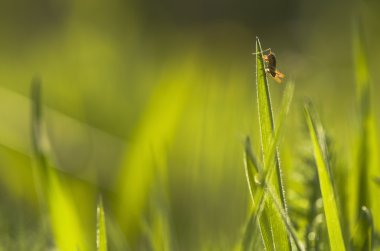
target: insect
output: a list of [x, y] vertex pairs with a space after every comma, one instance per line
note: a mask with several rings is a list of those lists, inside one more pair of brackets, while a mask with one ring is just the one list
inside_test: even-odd
[[[277, 61], [275, 56], [272, 52], [270, 48], [260, 52], [262, 53], [266, 51], [269, 51], [269, 53], [265, 55], [263, 53], [263, 59], [265, 63], [265, 71], [266, 73], [271, 75], [274, 80], [278, 83], [281, 84], [283, 79], [285, 78], [285, 75], [279, 71], [277, 69]], [[252, 54], [256, 54], [258, 53], [254, 53]]]

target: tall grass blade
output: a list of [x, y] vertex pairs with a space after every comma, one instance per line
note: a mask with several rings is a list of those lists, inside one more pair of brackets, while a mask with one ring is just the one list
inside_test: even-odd
[[[246, 224], [245, 228], [241, 242], [241, 246], [239, 250], [245, 251], [258, 250], [263, 249], [262, 237], [260, 236], [260, 232], [261, 230], [259, 224], [259, 219], [264, 208], [266, 196], [265, 192], [260, 194], [256, 193], [260, 199], [256, 204], [257, 206], [253, 208], [247, 223]], [[263, 191], [261, 188], [261, 192]]]
[[[262, 50], [260, 42], [258, 38], [256, 38], [256, 84], [257, 90], [258, 110], [261, 139], [262, 160], [265, 161], [269, 153], [266, 149], [269, 149], [274, 137], [274, 121], [270, 96], [268, 81], [266, 76], [265, 67], [263, 60]], [[282, 250], [290, 250], [290, 243], [285, 226], [281, 219], [276, 212], [276, 209], [272, 203], [266, 202], [262, 220], [260, 220], [261, 226], [261, 231], [263, 235], [266, 248], [273, 248], [275, 249], [281, 247]], [[286, 212], [286, 204], [279, 158], [277, 150], [274, 157], [276, 170], [273, 176], [275, 177], [275, 182], [269, 182], [269, 184], [274, 184], [276, 195], [280, 197], [282, 206]], [[269, 170], [270, 166], [264, 166], [264, 170]], [[271, 238], [265, 238], [265, 236], [271, 236]], [[273, 244], [269, 242], [273, 240]]]
[[[268, 247], [275, 248], [269, 245], [273, 244], [272, 235], [270, 228], [267, 228], [269, 215], [267, 215], [265, 210], [262, 216], [261, 216], [265, 203], [265, 195], [263, 187], [262, 180], [264, 171], [261, 163], [258, 159], [254, 154], [251, 148], [251, 142], [248, 136], [245, 143], [245, 171], [248, 185], [253, 205], [249, 220], [246, 226], [245, 232], [243, 236], [242, 243], [242, 250], [246, 251], [251, 250], [253, 243], [257, 242], [257, 236], [261, 234], [264, 245], [267, 249]], [[260, 218], [260, 226], [257, 224]]]
[[106, 230], [105, 217], [104, 213], [103, 202], [102, 197], [100, 197], [98, 202], [97, 209], [97, 237], [96, 235], [97, 241], [97, 251], [107, 251], [107, 239]]
[[249, 137], [247, 137], [245, 143], [245, 159], [244, 164], [246, 177], [251, 197], [254, 204], [255, 204], [254, 196], [255, 194], [256, 189], [259, 184], [257, 184], [262, 177], [259, 175], [263, 175], [264, 171], [262, 165], [256, 157], [253, 152], [251, 146], [251, 141]]
[[44, 157], [42, 146], [43, 145], [41, 141], [42, 137], [41, 133], [42, 129], [42, 122], [41, 99], [41, 81], [37, 78], [36, 78], [32, 80], [30, 92], [31, 94], [31, 128], [32, 146], [38, 160], [41, 161]]
[[32, 133], [31, 131], [32, 144], [37, 164], [36, 176], [37, 190], [41, 197], [43, 214], [48, 212], [56, 246], [63, 251], [77, 250], [78, 248], [83, 251], [89, 250], [88, 241], [85, 236], [76, 207], [71, 195], [62, 182], [63, 181], [49, 159], [49, 143], [43, 122], [41, 98], [41, 84], [39, 80], [33, 80], [31, 87], [31, 99], [32, 103], [31, 116], [31, 123]]
[[[268, 244], [272, 243], [270, 238], [272, 237], [271, 232], [265, 230], [266, 225], [269, 224], [265, 217], [269, 217], [265, 210], [260, 222], [265, 229], [260, 229], [257, 226], [257, 220], [261, 213], [263, 207], [265, 194], [266, 190], [262, 189], [267, 186], [271, 186], [269, 182], [275, 169], [273, 164], [274, 154], [276, 153], [277, 145], [283, 126], [284, 121], [289, 111], [294, 91], [294, 84], [290, 81], [284, 92], [279, 115], [278, 125], [276, 129], [276, 132], [269, 145], [269, 149], [267, 149], [268, 154], [265, 161], [266, 166], [270, 166], [268, 170], [264, 170], [262, 162], [256, 157], [251, 148], [251, 143], [248, 136], [245, 143], [245, 171], [248, 185], [253, 204], [252, 212], [248, 223], [247, 224], [242, 243], [243, 250], [250, 250], [250, 246], [256, 237], [255, 235], [260, 230], [263, 236], [264, 243]], [[278, 208], [274, 209], [278, 211]], [[263, 224], [265, 220], [266, 224]]]
[[[31, 100], [31, 138], [32, 148], [34, 152], [37, 167], [33, 169], [36, 189], [42, 213], [44, 214], [47, 212], [46, 195], [44, 187], [46, 186], [47, 174], [47, 165], [45, 155], [46, 150], [43, 149], [43, 145], [42, 141], [43, 135], [42, 131], [43, 131], [41, 103], [41, 83], [40, 79], [36, 78], [32, 80], [30, 92]], [[44, 224], [43, 224], [46, 229], [45, 222]]]
[[[116, 216], [119, 220], [120, 225], [123, 230], [130, 239], [136, 239], [138, 232], [141, 231], [139, 219], [142, 217], [142, 213], [147, 205], [150, 190], [154, 179], [153, 170], [155, 163], [153, 153], [165, 154], [164, 145], [171, 141], [175, 134], [178, 123], [187, 100], [189, 89], [193, 75], [192, 71], [193, 65], [186, 65], [181, 68], [179, 73], [173, 75], [172, 72], [164, 76], [158, 85], [152, 96], [140, 123], [136, 128], [130, 147], [126, 149], [116, 183], [116, 189], [118, 192], [118, 197], [116, 210]], [[134, 242], [130, 241], [133, 247]]]
[[[256, 74], [257, 96], [258, 103], [258, 107], [259, 123], [261, 133], [262, 159], [265, 160], [268, 154], [266, 151], [269, 147], [272, 142], [272, 138], [274, 137], [274, 127], [275, 129], [272, 107], [269, 88], [268, 81], [266, 76], [265, 67], [263, 60], [262, 50], [260, 42], [258, 38], [256, 38], [256, 67], [257, 65]], [[281, 199], [282, 205], [286, 209], [286, 204], [282, 178], [282, 174], [280, 166], [279, 155], [277, 152], [275, 158], [276, 160], [276, 171], [275, 176], [277, 181], [275, 182], [277, 192]], [[265, 168], [269, 168], [266, 165]]]
[[168, 190], [168, 178], [167, 173], [163, 171], [167, 169], [167, 161], [165, 157], [161, 155], [159, 156], [155, 155], [156, 165], [154, 169], [155, 178], [153, 182], [150, 202], [150, 206], [149, 215], [147, 221], [146, 227], [145, 227], [148, 239], [149, 239], [152, 251], [159, 251], [163, 250], [168, 251], [174, 249], [172, 241], [172, 234], [170, 220], [170, 204]]
[[355, 218], [360, 217], [362, 206], [369, 208], [374, 212], [380, 210], [379, 204], [374, 200], [371, 201], [371, 195], [373, 199], [375, 195], [370, 194], [374, 187], [371, 180], [374, 175], [378, 173], [378, 146], [375, 119], [371, 107], [371, 85], [367, 55], [364, 39], [363, 30], [359, 22], [357, 22], [354, 29], [353, 42], [353, 49], [355, 70], [356, 82], [356, 88], [357, 104], [359, 115], [359, 119], [358, 142], [356, 152], [356, 170], [358, 179], [357, 192], [357, 198]]
[[331, 250], [345, 250], [345, 246], [343, 238], [341, 225], [340, 223], [337, 202], [335, 196], [333, 182], [331, 176], [327, 146], [324, 130], [315, 111], [314, 111], [311, 103], [305, 103], [305, 114], [308, 127], [314, 150], [314, 156], [317, 166], [317, 170], [319, 179], [319, 183], [323, 200], [324, 209], [330, 246]]
[[373, 231], [373, 226], [372, 215], [368, 208], [367, 208], [363, 206], [356, 226], [351, 238], [351, 245], [353, 250], [373, 250], [373, 249], [372, 245], [374, 232]]
[[297, 250], [301, 251], [305, 250], [303, 245], [299, 240], [297, 236], [296, 231], [291, 222], [290, 219], [285, 211], [281, 206], [280, 203], [275, 195], [273, 190], [269, 187], [266, 187], [266, 191], [269, 195], [271, 199], [271, 202], [273, 202], [277, 209], [278, 214], [280, 215], [282, 219], [286, 226], [288, 232], [291, 237], [292, 235], [292, 238], [297, 249]]

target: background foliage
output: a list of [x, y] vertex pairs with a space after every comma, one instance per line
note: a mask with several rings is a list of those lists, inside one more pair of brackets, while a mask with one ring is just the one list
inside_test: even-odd
[[[293, 102], [284, 122], [278, 142], [289, 216], [300, 240], [308, 249], [329, 248], [327, 227], [321, 218], [323, 210], [315, 153], [303, 109], [304, 97], [311, 99], [323, 125], [336, 198], [345, 247], [362, 247], [366, 240], [360, 237], [368, 228], [368, 214], [363, 205], [371, 209], [375, 235], [373, 242], [376, 246], [376, 234], [380, 229], [380, 209], [376, 202], [380, 187], [373, 180], [380, 176], [377, 124], [380, 112], [377, 96], [379, 92], [379, 36], [378, 29], [380, 5], [377, 1], [321, 1], [315, 2], [296, 0], [263, 2], [241, 1], [126, 1], [1, 0], [0, 8], [0, 250], [31, 250], [52, 249], [57, 246], [61, 250], [95, 250], [97, 243], [102, 251], [107, 244], [109, 250], [232, 250], [242, 238], [252, 205], [244, 169], [244, 148], [246, 135], [250, 136], [254, 155], [261, 156], [261, 140], [256, 91], [256, 57], [250, 54], [255, 51], [256, 36], [260, 37], [263, 49], [270, 47], [276, 54], [280, 70], [295, 84]], [[273, 113], [276, 122], [281, 112], [281, 98], [288, 83], [280, 85], [269, 79]], [[319, 233], [320, 239], [309, 243], [304, 233]]]

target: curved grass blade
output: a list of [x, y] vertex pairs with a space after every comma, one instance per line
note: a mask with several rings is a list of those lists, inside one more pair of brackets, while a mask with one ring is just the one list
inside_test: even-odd
[[373, 231], [373, 224], [372, 215], [369, 209], [363, 206], [361, 209], [361, 213], [359, 217], [358, 221], [352, 236], [351, 239], [351, 245], [353, 250], [373, 250], [372, 245], [374, 232]]
[[100, 197], [98, 202], [97, 209], [97, 251], [107, 251], [107, 243], [106, 228], [104, 212], [103, 203], [102, 197]]
[[318, 174], [320, 187], [322, 195], [324, 209], [330, 245], [331, 250], [346, 250], [343, 238], [341, 224], [340, 225], [337, 203], [334, 192], [333, 183], [331, 176], [325, 134], [322, 125], [313, 108], [311, 103], [305, 103], [305, 115], [314, 150], [314, 155], [317, 166], [317, 170]]

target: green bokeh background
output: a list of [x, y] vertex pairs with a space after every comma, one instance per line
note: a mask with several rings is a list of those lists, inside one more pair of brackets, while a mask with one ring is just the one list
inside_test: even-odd
[[[51, 148], [51, 159], [65, 180], [65, 187], [72, 195], [90, 251], [95, 248], [96, 200], [99, 193], [103, 194], [106, 213], [110, 216], [109, 245], [115, 251], [126, 241], [133, 247], [146, 248], [144, 227], [158, 208], [164, 208], [165, 218], [170, 224], [170, 236], [175, 250], [231, 249], [239, 238], [247, 212], [249, 197], [243, 169], [243, 143], [246, 135], [252, 135], [255, 150], [259, 151], [259, 141], [255, 87], [254, 43], [256, 35], [260, 37], [263, 47], [272, 49], [276, 54], [280, 70], [297, 85], [295, 97], [282, 146], [285, 184], [291, 182], [292, 157], [297, 154], [296, 140], [305, 124], [298, 115], [304, 95], [312, 98], [318, 106], [329, 132], [334, 136], [336, 149], [344, 155], [354, 139], [350, 136], [355, 128], [355, 92], [352, 49], [352, 31], [355, 18], [361, 17], [367, 43], [376, 117], [380, 116], [377, 99], [379, 76], [380, 39], [378, 30], [380, 5], [377, 1], [303, 1], [299, 0], [279, 1], [184, 1], [166, 0], [162, 1], [48, 0], [0, 0], [0, 246], [5, 250], [27, 250], [52, 241], [41, 228], [41, 214], [33, 170], [30, 128], [30, 107], [29, 94], [31, 80], [37, 76], [42, 80], [44, 117]], [[271, 81], [272, 98], [276, 114], [284, 86]]]

